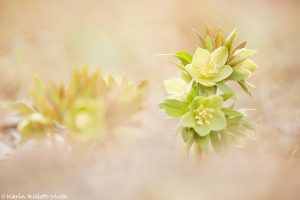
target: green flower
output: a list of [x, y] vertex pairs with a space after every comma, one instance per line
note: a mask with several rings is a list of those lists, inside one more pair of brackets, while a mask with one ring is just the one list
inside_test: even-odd
[[212, 130], [215, 131], [220, 130], [225, 128], [227, 124], [225, 116], [223, 112], [221, 112], [222, 105], [223, 101], [221, 97], [215, 96], [206, 97], [202, 96], [199, 96], [194, 98], [194, 99], [188, 107], [189, 111], [183, 117], [181, 123], [182, 126], [185, 127], [193, 128], [200, 136], [205, 136], [209, 134]]
[[70, 133], [72, 137], [85, 141], [97, 138], [103, 136], [103, 131], [105, 127], [104, 108], [102, 100], [81, 99], [77, 99], [74, 103], [70, 109], [65, 114], [64, 123], [68, 130], [72, 130]]
[[47, 136], [46, 132], [50, 130], [50, 128], [52, 125], [49, 119], [47, 118], [43, 115], [35, 112], [35, 113], [30, 114], [27, 118], [24, 119], [19, 123], [17, 128], [21, 135], [21, 141], [22, 143], [33, 138], [43, 138]]
[[216, 83], [221, 81], [227, 78], [231, 74], [233, 70], [232, 69], [229, 65], [225, 65], [226, 62], [228, 58], [228, 52], [227, 48], [223, 46], [215, 50], [211, 53], [206, 49], [198, 48], [197, 49], [194, 54], [192, 59], [192, 63], [185, 66], [186, 69], [193, 78], [194, 80], [207, 87], [210, 87], [215, 85]]

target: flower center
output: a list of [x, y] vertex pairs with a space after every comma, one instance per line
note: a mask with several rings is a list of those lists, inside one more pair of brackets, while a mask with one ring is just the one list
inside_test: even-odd
[[202, 125], [205, 123], [205, 124], [209, 124], [211, 119], [212, 119], [213, 115], [212, 115], [214, 111], [214, 109], [210, 108], [208, 108], [204, 107], [201, 103], [198, 108], [193, 111], [194, 113], [195, 119], [197, 123], [197, 124]]
[[92, 124], [93, 119], [92, 118], [88, 113], [82, 112], [78, 114], [77, 115], [75, 119], [75, 123], [77, 127], [81, 130], [82, 130], [88, 127]]
[[212, 64], [207, 64], [209, 65], [200, 68], [199, 71], [202, 76], [206, 78], [214, 77], [218, 72], [218, 69], [216, 65]]

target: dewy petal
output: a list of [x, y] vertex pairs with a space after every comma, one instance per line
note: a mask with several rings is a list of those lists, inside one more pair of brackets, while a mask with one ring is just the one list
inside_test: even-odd
[[205, 105], [203, 106], [207, 105], [209, 98], [207, 97], [202, 96], [199, 96], [195, 97], [191, 103], [190, 103], [188, 108], [190, 109], [188, 110], [193, 110], [199, 107], [200, 104]]
[[212, 60], [213, 63], [217, 64], [221, 67], [224, 66], [228, 58], [228, 50], [227, 48], [223, 46], [224, 47], [220, 47], [212, 52], [211, 56]]
[[222, 68], [220, 68], [218, 73], [216, 77], [212, 79], [212, 81], [217, 82], [221, 81], [228, 77], [233, 71], [233, 69], [228, 65], [223, 66]]
[[223, 100], [220, 96], [211, 96], [208, 101], [207, 106], [208, 107], [212, 108], [216, 110], [220, 110], [222, 108]]
[[215, 111], [213, 114], [213, 118], [211, 119], [209, 124], [208, 125], [211, 130], [215, 130], [215, 131], [223, 129], [227, 126], [226, 119], [224, 113], [220, 111]]
[[186, 89], [186, 84], [184, 80], [180, 79], [172, 79], [168, 80], [165, 80], [164, 83], [164, 87], [167, 93], [170, 94], [175, 95], [184, 93]]
[[181, 125], [184, 127], [195, 127], [196, 125], [196, 123], [193, 112], [191, 111], [187, 113], [182, 117]]
[[204, 125], [198, 125], [192, 128], [197, 132], [197, 134], [201, 136], [205, 136], [209, 134], [211, 130], [209, 126], [206, 124], [202, 124]]
[[195, 66], [206, 66], [210, 60], [211, 57], [210, 53], [207, 49], [203, 49], [198, 47], [195, 52], [193, 56], [192, 63]]

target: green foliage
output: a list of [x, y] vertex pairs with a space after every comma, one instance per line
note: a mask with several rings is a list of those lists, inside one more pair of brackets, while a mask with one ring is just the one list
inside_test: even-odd
[[18, 126], [19, 131], [23, 142], [33, 139], [53, 137], [59, 127], [66, 130], [66, 137], [83, 141], [87, 141], [103, 137], [107, 131], [123, 124], [128, 121], [128, 117], [141, 110], [144, 97], [145, 89], [147, 85], [146, 80], [137, 85], [128, 81], [125, 76], [119, 82], [110, 76], [105, 80], [99, 71], [89, 74], [87, 66], [80, 69], [74, 69], [69, 84], [64, 85], [51, 84], [53, 83], [46, 84], [36, 75], [33, 86], [30, 90], [30, 96], [31, 104], [27, 104], [18, 102], [10, 105], [11, 109], [16, 110], [23, 119]]
[[[225, 39], [220, 28], [215, 34], [212, 34], [210, 29], [206, 26], [206, 35], [203, 37], [197, 34], [202, 43], [202, 47], [197, 47], [193, 55], [184, 51], [175, 54], [176, 58], [180, 61], [180, 65], [176, 64], [180, 72], [180, 77], [164, 81], [164, 87], [169, 96], [163, 99], [160, 108], [164, 110], [169, 116], [176, 118], [180, 118], [179, 126], [184, 141], [189, 148], [194, 147], [196, 152], [203, 153], [207, 153], [211, 146], [216, 152], [220, 152], [235, 144], [242, 144], [242, 137], [252, 137], [252, 132], [255, 128], [255, 124], [234, 108], [237, 98], [233, 90], [227, 83], [229, 81], [237, 82], [245, 92], [251, 96], [250, 87], [252, 85], [244, 80], [249, 77], [256, 71], [257, 65], [248, 58], [257, 52], [254, 50], [246, 50], [246, 42], [241, 43], [235, 47], [234, 44], [238, 35], [237, 30], [233, 30]], [[224, 102], [229, 100], [233, 103], [229, 106], [224, 106]]]

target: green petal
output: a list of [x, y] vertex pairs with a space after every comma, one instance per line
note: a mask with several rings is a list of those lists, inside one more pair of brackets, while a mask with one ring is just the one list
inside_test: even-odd
[[183, 115], [187, 112], [188, 112], [188, 104], [187, 104], [184, 102], [179, 101], [174, 99], [165, 99], [159, 106], [161, 109], [165, 110], [166, 113], [172, 117], [173, 117], [177, 118], [182, 116]]
[[215, 130], [215, 131], [223, 129], [227, 126], [226, 119], [224, 113], [223, 113], [220, 111], [216, 111], [213, 113], [213, 117], [208, 125], [211, 130]]
[[171, 79], [169, 80], [165, 80], [164, 83], [164, 87], [167, 93], [170, 94], [179, 94], [184, 93], [186, 88], [186, 84], [184, 80], [180, 79]]
[[200, 126], [198, 125], [192, 128], [197, 132], [197, 134], [201, 136], [205, 136], [209, 134], [211, 130], [207, 124], [205, 124]]
[[206, 49], [210, 51], [211, 53], [213, 49], [213, 43], [211, 38], [208, 34], [205, 39], [204, 45]]
[[208, 107], [218, 110], [222, 108], [223, 100], [221, 97], [217, 96], [211, 96], [208, 101], [207, 106]]
[[175, 55], [181, 62], [183, 66], [187, 65], [187, 64], [191, 63], [192, 59], [192, 55], [188, 52], [176, 52]]
[[202, 78], [198, 68], [200, 68], [196, 66], [191, 64], [188, 64], [186, 67], [186, 69], [190, 75], [194, 78], [195, 81], [207, 87], [210, 87], [215, 85], [215, 82], [209, 79]]
[[251, 75], [251, 72], [243, 67], [241, 66], [237, 66], [233, 68], [233, 72], [232, 73], [228, 78], [230, 80], [239, 81], [245, 79]]
[[202, 96], [198, 96], [196, 97], [195, 97], [193, 101], [189, 104], [188, 108], [190, 109], [188, 110], [193, 110], [199, 107], [200, 104], [204, 105], [208, 105], [207, 104], [209, 100], [209, 98], [207, 97]]
[[225, 40], [224, 45], [225, 46], [227, 47], [230, 52], [232, 45], [236, 39], [238, 34], [237, 30], [235, 28], [228, 36]]
[[193, 78], [200, 77], [201, 75], [199, 71], [199, 67], [195, 65], [189, 64], [185, 66], [185, 68], [188, 72]]
[[189, 128], [183, 128], [181, 132], [183, 139], [185, 143], [192, 144], [194, 140], [194, 130]]
[[184, 127], [195, 127], [196, 125], [195, 118], [194, 120], [194, 115], [192, 111], [191, 111], [187, 113], [182, 117], [181, 125]]
[[221, 81], [227, 78], [233, 71], [233, 69], [228, 65], [223, 66], [222, 68], [220, 68], [218, 73], [216, 77], [212, 79], [212, 81], [217, 82]]
[[228, 61], [228, 66], [229, 64], [232, 68], [233, 67], [237, 65], [246, 60], [249, 56], [253, 55], [258, 51], [254, 50], [248, 50], [244, 48], [237, 50], [234, 54], [232, 58]]
[[199, 77], [194, 77], [195, 81], [196, 81], [202, 85], [208, 87], [210, 87], [216, 85], [215, 81], [211, 80], [212, 79], [207, 79]]
[[244, 61], [241, 65], [246, 68], [252, 73], [256, 71], [257, 67], [256, 63], [253, 61], [249, 59], [248, 59]]
[[210, 60], [211, 56], [209, 51], [207, 49], [203, 49], [198, 47], [193, 56], [192, 63], [193, 65], [198, 66], [206, 66]]
[[223, 46], [224, 47], [220, 47], [212, 52], [211, 56], [212, 60], [215, 64], [217, 64], [222, 67], [223, 66], [224, 66], [228, 58], [228, 52], [227, 48]]

